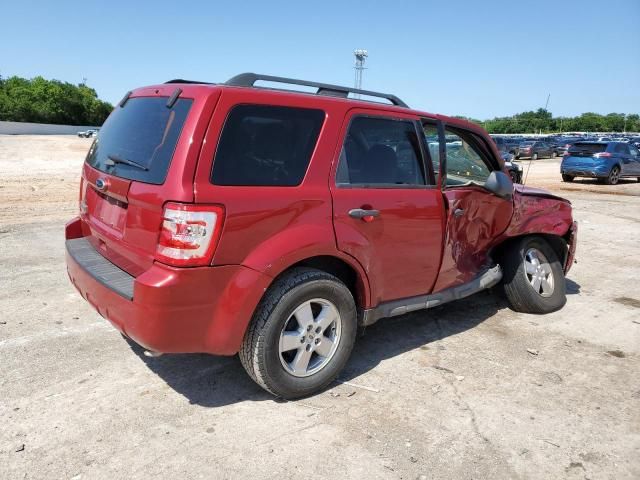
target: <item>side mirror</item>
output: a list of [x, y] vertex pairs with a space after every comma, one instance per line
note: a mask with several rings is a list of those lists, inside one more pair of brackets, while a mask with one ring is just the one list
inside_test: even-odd
[[500, 198], [509, 199], [513, 196], [513, 184], [511, 179], [508, 175], [501, 171], [492, 171], [485, 183], [484, 187], [491, 192]]

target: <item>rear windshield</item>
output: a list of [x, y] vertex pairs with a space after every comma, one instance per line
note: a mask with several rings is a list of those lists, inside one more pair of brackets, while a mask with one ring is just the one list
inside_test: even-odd
[[166, 107], [168, 97], [139, 97], [129, 99], [123, 107], [116, 107], [102, 127], [87, 156], [86, 163], [99, 170], [119, 177], [151, 184], [162, 184], [165, 180], [171, 159], [188, 113], [192, 103], [190, 99], [178, 99], [171, 108]]
[[233, 108], [225, 123], [214, 160], [211, 181], [217, 185], [254, 186], [295, 186], [300, 184], [306, 172], [326, 114], [320, 110], [260, 105], [240, 105]]
[[578, 142], [569, 147], [568, 152], [571, 153], [594, 154], [598, 153], [605, 152], [607, 148], [607, 143], [594, 143]]

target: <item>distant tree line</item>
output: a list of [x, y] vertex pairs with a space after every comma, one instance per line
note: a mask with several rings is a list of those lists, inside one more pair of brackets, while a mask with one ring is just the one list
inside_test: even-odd
[[15, 76], [4, 78], [0, 77], [0, 120], [9, 121], [75, 125], [81, 125], [100, 126], [113, 109], [112, 105], [99, 99], [95, 90], [83, 84], [76, 85], [56, 80], [47, 80], [39, 76], [32, 79], [27, 79]]
[[604, 115], [588, 112], [576, 117], [555, 117], [547, 110], [541, 108], [536, 111], [530, 111], [517, 114], [507, 117], [498, 117], [483, 121], [471, 118], [462, 117], [480, 125], [490, 133], [502, 134], [519, 133], [552, 133], [577, 131], [582, 132], [640, 132], [640, 114], [627, 114], [625, 120], [625, 114], [619, 113], [611, 113]]

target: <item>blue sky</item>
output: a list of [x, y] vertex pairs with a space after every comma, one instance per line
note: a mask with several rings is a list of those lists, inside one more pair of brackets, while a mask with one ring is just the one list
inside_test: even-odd
[[251, 71], [342, 84], [353, 85], [353, 49], [366, 48], [369, 52], [363, 87], [397, 94], [412, 107], [433, 112], [484, 119], [539, 108], [551, 93], [549, 108], [555, 115], [575, 115], [586, 111], [640, 113], [640, 0], [471, 1], [341, 1], [327, 0], [310, 2], [258, 1], [118, 1], [99, 2], [4, 0], [0, 15], [0, 75], [41, 76], [79, 83], [84, 76], [101, 97], [113, 103], [132, 87], [159, 83], [175, 77], [220, 82], [240, 72]]

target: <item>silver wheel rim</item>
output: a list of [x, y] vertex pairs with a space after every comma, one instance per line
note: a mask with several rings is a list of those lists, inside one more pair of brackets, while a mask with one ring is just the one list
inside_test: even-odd
[[335, 305], [326, 299], [317, 298], [305, 302], [298, 306], [288, 318], [281, 332], [279, 342], [279, 357], [282, 365], [289, 374], [298, 377], [305, 377], [315, 374], [326, 366], [334, 356], [341, 338], [341, 317]]
[[526, 251], [524, 258], [525, 275], [529, 283], [536, 293], [544, 297], [549, 297], [553, 294], [554, 288], [554, 278], [551, 266], [542, 252], [535, 248], [531, 248]]
[[614, 168], [611, 173], [610, 178], [611, 183], [614, 184], [618, 182], [619, 176], [619, 172], [617, 168]]

